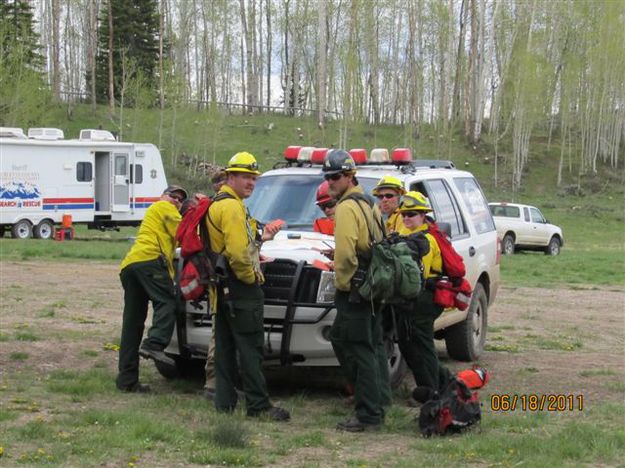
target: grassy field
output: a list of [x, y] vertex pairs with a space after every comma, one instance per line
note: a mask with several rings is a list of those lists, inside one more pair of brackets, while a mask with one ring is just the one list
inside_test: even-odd
[[[385, 425], [379, 433], [361, 435], [345, 434], [333, 430], [336, 422], [347, 417], [351, 411], [342, 398], [342, 380], [332, 380], [323, 370], [307, 369], [270, 372], [270, 392], [274, 401], [292, 411], [292, 422], [283, 424], [248, 419], [240, 407], [231, 417], [217, 414], [211, 404], [196, 394], [202, 387], [202, 378], [167, 381], [160, 376], [150, 362], [142, 361], [140, 378], [155, 390], [151, 395], [120, 394], [114, 386], [120, 322], [121, 296], [116, 265], [106, 262], [6, 261], [0, 263], [4, 275], [0, 295], [3, 305], [0, 327], [0, 466], [106, 466], [151, 467], [223, 465], [268, 466], [414, 466], [416, 460], [429, 466], [476, 465], [578, 466], [583, 465], [618, 466], [625, 462], [624, 397], [619, 327], [623, 320], [617, 309], [606, 307], [623, 298], [624, 291], [552, 290], [545, 297], [539, 288], [502, 288], [494, 308], [490, 310], [488, 348], [480, 363], [493, 371], [492, 381], [481, 393], [483, 420], [478, 428], [460, 436], [428, 439], [420, 438], [414, 418], [419, 410], [405, 405], [412, 385], [408, 381], [394, 393], [395, 404], [388, 410]], [[515, 394], [574, 394], [575, 407], [557, 412], [522, 410], [502, 411], [491, 405], [491, 398]], [[451, 362], [443, 356], [445, 364], [455, 370], [467, 367], [466, 363]]]

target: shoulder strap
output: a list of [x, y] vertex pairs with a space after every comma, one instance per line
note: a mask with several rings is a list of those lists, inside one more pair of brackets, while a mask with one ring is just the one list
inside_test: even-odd
[[[229, 193], [227, 192], [220, 192], [212, 198], [212, 203], [214, 203], [227, 199], [234, 199], [235, 197]], [[208, 209], [207, 214], [208, 219], [211, 224], [219, 233], [223, 234], [223, 231], [217, 227], [215, 223], [212, 220], [210, 214], [210, 209], [209, 211]]]

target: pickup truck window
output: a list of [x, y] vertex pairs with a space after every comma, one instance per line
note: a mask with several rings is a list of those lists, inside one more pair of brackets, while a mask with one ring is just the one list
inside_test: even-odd
[[520, 218], [520, 211], [519, 207], [512, 206], [492, 205], [491, 204], [490, 209], [493, 216], [503, 217]]
[[523, 208], [524, 214], [524, 219], [526, 222], [530, 222], [530, 218], [529, 211], [527, 207], [525, 207]]
[[472, 222], [478, 234], [494, 231], [495, 227], [487, 202], [476, 180], [469, 177], [453, 178], [456, 186], [460, 192], [469, 214]]
[[545, 224], [546, 223], [545, 219], [540, 211], [536, 208], [530, 208], [532, 222]]

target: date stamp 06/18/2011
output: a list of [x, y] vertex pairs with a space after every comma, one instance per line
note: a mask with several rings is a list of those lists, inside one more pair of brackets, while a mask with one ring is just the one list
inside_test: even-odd
[[540, 411], [554, 412], [577, 411], [583, 411], [584, 407], [584, 398], [583, 394], [566, 394], [493, 394], [490, 399], [491, 410], [497, 412], [511, 412], [516, 410], [537, 412]]

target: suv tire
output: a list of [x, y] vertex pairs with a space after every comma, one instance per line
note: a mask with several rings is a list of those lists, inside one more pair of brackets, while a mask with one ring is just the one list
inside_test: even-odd
[[392, 339], [388, 338], [385, 341], [385, 347], [388, 358], [389, 374], [389, 378], [391, 389], [395, 389], [399, 387], [403, 380], [407, 372], [407, 365], [399, 350], [398, 346]]
[[465, 320], [449, 328], [445, 335], [446, 348], [450, 357], [456, 360], [463, 361], [473, 361], [479, 358], [484, 349], [486, 333], [488, 300], [483, 286], [479, 281], [476, 285], [472, 295], [472, 299]]

